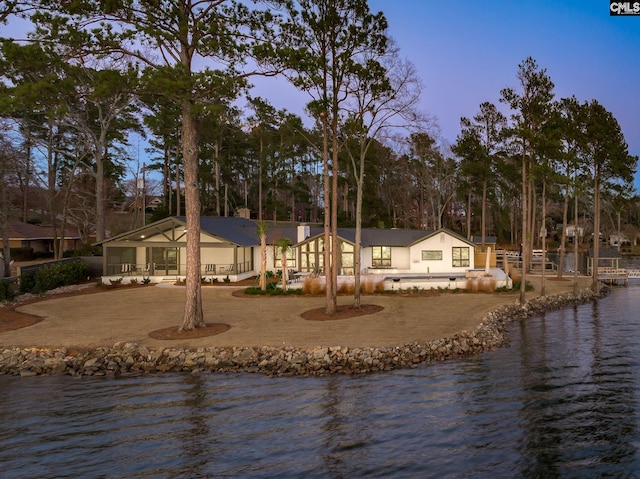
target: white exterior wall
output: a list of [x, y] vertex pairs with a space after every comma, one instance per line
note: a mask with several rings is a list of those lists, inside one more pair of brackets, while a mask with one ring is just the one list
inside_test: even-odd
[[400, 270], [411, 270], [410, 251], [408, 248], [398, 247], [392, 247], [391, 252], [391, 263], [393, 268]]
[[[474, 247], [459, 239], [443, 232], [441, 232], [433, 236], [410, 247], [411, 263], [411, 273], [463, 273], [470, 269], [474, 269]], [[453, 247], [464, 247], [469, 248], [469, 266], [465, 267], [453, 267]], [[442, 251], [442, 260], [422, 260], [422, 250], [438, 251]]]
[[[273, 245], [267, 245], [266, 249], [267, 255], [266, 270], [271, 271], [275, 273], [276, 269], [275, 267], [274, 250], [275, 249]], [[260, 273], [261, 263], [261, 249], [259, 244], [254, 249], [254, 256], [253, 260], [255, 273], [258, 274]]]
[[372, 267], [372, 253], [371, 248], [367, 247], [362, 247], [360, 251], [361, 261], [361, 269], [364, 273], [365, 272]]

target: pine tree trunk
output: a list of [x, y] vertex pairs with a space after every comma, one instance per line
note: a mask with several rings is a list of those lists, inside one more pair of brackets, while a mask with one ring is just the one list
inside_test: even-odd
[[558, 271], [558, 279], [563, 279], [563, 273], [565, 258], [566, 235], [566, 231], [568, 224], [568, 217], [569, 195], [569, 190], [568, 185], [565, 190], [563, 210], [563, 218], [561, 239], [560, 246], [560, 251]]
[[200, 278], [201, 263], [200, 250], [200, 202], [198, 184], [198, 153], [196, 122], [190, 102], [184, 102], [182, 109], [182, 135], [184, 164], [186, 220], [187, 227], [186, 236], [186, 298], [183, 323], [179, 330], [188, 330], [206, 326], [203, 316], [201, 283]]

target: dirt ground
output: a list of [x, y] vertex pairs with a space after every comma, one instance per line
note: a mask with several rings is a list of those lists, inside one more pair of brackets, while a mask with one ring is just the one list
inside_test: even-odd
[[[178, 332], [183, 313], [185, 288], [171, 285], [139, 286], [108, 289], [90, 288], [78, 293], [39, 298], [29, 303], [0, 309], [0, 345], [6, 347], [87, 347], [110, 346], [119, 341], [134, 342], [152, 347], [277, 346], [315, 347], [320, 346], [373, 347], [392, 346], [439, 338], [475, 328], [487, 312], [501, 305], [518, 301], [518, 293], [448, 293], [417, 295], [390, 294], [362, 296], [362, 310], [351, 309], [353, 297], [338, 297], [338, 313], [328, 318], [324, 313], [324, 297], [286, 296], [265, 297], [239, 294], [245, 286], [203, 287], [203, 303], [205, 320], [209, 327], [191, 332]], [[573, 287], [572, 279], [558, 280], [547, 278], [546, 293], [550, 295], [571, 291]], [[527, 297], [539, 296], [540, 277], [528, 276], [534, 287]], [[591, 278], [579, 278], [579, 288], [588, 287]]]

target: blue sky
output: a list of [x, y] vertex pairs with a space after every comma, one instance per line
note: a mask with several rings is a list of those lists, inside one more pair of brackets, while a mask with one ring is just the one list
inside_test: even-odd
[[[401, 54], [415, 65], [424, 85], [421, 109], [438, 119], [443, 139], [453, 143], [460, 129], [460, 116], [474, 116], [483, 101], [499, 102], [500, 90], [506, 87], [518, 87], [516, 75], [519, 64], [528, 56], [533, 57], [541, 68], [545, 68], [555, 86], [556, 99], [574, 95], [581, 101], [596, 99], [618, 119], [632, 155], [640, 155], [640, 17], [610, 17], [608, 0], [555, 1], [460, 0], [449, 2], [430, 0], [369, 0], [371, 11], [384, 11], [389, 24], [389, 32], [401, 49]], [[269, 89], [260, 89], [259, 94], [270, 98], [277, 107], [300, 113], [306, 97], [294, 94], [278, 95], [278, 84], [284, 80], [274, 80]], [[640, 181], [636, 181], [636, 186], [640, 191]]]

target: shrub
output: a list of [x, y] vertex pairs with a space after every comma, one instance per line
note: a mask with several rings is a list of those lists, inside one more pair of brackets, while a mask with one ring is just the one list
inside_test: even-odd
[[[512, 291], [519, 291], [521, 287], [521, 282], [519, 279], [516, 283], [515, 279], [513, 282], [513, 286]], [[534, 289], [532, 284], [528, 282], [527, 282], [525, 286], [525, 291], [531, 291]]]
[[308, 278], [304, 280], [302, 291], [306, 294], [317, 295], [324, 293], [325, 289], [324, 284], [319, 281], [318, 279], [314, 278]]
[[21, 293], [28, 293], [33, 292], [35, 285], [35, 279], [33, 274], [25, 273], [21, 273], [20, 280], [19, 289]]
[[136, 278], [131, 278], [130, 280], [130, 284], [136, 284], [138, 283], [138, 279]]
[[150, 284], [151, 280], [150, 281], [150, 277], [143, 277], [142, 282], [142, 283], [146, 285], [146, 284]]
[[222, 280], [226, 283], [229, 283], [231, 281], [229, 275], [228, 275]]
[[271, 296], [290, 295], [300, 295], [304, 292], [300, 289], [289, 289], [285, 291], [278, 287], [270, 288], [264, 291], [262, 291], [258, 286], [254, 286], [244, 289], [245, 294], [254, 295], [267, 295]]
[[355, 292], [355, 284], [350, 282], [344, 282], [338, 285], [337, 293], [339, 294], [348, 295], [353, 295]]
[[376, 284], [372, 281], [364, 280], [366, 281], [361, 281], [360, 286], [360, 292], [363, 294], [368, 295], [373, 294], [376, 290]]
[[15, 295], [13, 291], [11, 282], [7, 280], [0, 280], [0, 301], [8, 301], [14, 299]]
[[110, 281], [111, 285], [118, 285], [122, 284], [122, 283], [124, 279], [125, 278], [121, 277], [119, 278], [111, 279]]
[[509, 272], [509, 276], [510, 276], [514, 284], [520, 282], [521, 275], [519, 270], [515, 268], [510, 268]]
[[[80, 280], [87, 277], [88, 271], [88, 265], [80, 261], [72, 261], [74, 262], [61, 263], [43, 267], [37, 270], [33, 276], [33, 280], [31, 292], [36, 293], [41, 293], [58, 287], [76, 283]], [[21, 278], [21, 291], [23, 291], [23, 278]], [[28, 292], [25, 285], [24, 292]], [[26, 283], [32, 284], [27, 279]]]

